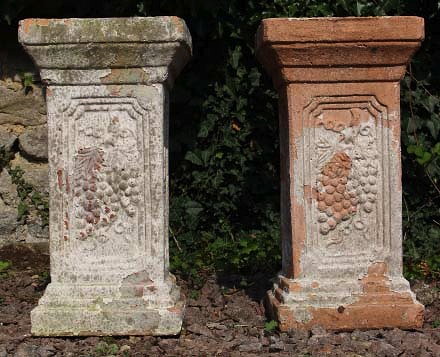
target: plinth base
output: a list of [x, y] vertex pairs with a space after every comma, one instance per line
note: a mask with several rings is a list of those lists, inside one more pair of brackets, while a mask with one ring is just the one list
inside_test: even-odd
[[125, 297], [86, 299], [70, 299], [67, 294], [62, 302], [58, 296], [51, 295], [51, 289], [48, 290], [40, 301], [38, 306], [31, 313], [31, 333], [36, 336], [76, 336], [137, 335], [176, 335], [180, 333], [183, 319], [185, 304], [185, 299], [175, 286], [175, 291], [167, 296], [162, 294], [153, 296], [144, 296], [129, 298]]
[[58, 308], [38, 307], [32, 311], [31, 317], [32, 321], [32, 334], [36, 336], [91, 336], [124, 335], [175, 335], [179, 334], [181, 329], [183, 316], [183, 303], [172, 307], [157, 309], [120, 310], [104, 309], [100, 311], [94, 311], [92, 307], [85, 309]]
[[274, 320], [278, 321], [280, 330], [285, 331], [292, 329], [310, 329], [316, 325], [331, 330], [344, 330], [386, 328], [420, 328], [423, 323], [424, 306], [415, 299], [405, 278], [398, 278], [386, 280], [383, 276], [371, 276], [357, 282], [349, 283], [345, 281], [320, 281], [292, 280], [280, 276], [278, 281], [273, 290], [268, 292], [266, 303], [266, 309]]
[[268, 294], [268, 304], [272, 318], [278, 321], [280, 330], [285, 331], [292, 329], [310, 329], [315, 326], [320, 326], [330, 330], [346, 330], [384, 328], [388, 328], [392, 327], [409, 329], [410, 328], [420, 328], [423, 323], [423, 313], [424, 309], [422, 305], [418, 303], [408, 304], [398, 304], [388, 303], [388, 305], [383, 305], [378, 302], [375, 304], [360, 304], [356, 306], [352, 306], [327, 308], [322, 308], [311, 306], [307, 307], [307, 311], [311, 314], [311, 318], [302, 320], [297, 318], [298, 315], [304, 315], [304, 309], [297, 310], [293, 307], [280, 303], [270, 291]]

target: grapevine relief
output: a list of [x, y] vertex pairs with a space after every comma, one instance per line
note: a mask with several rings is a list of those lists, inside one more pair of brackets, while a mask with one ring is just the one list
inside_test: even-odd
[[[363, 110], [359, 109], [350, 109], [351, 120], [347, 121], [333, 115], [329, 120], [324, 120], [322, 116], [318, 117], [317, 128], [325, 128], [316, 143], [317, 155], [317, 202], [319, 229], [320, 234], [327, 237], [327, 246], [341, 243], [355, 228], [365, 240], [368, 236], [369, 226], [368, 222], [369, 216], [373, 211], [377, 197], [377, 190], [378, 156], [375, 141], [375, 127], [373, 118], [362, 120]], [[336, 230], [338, 234], [328, 234]]]
[[139, 155], [136, 149], [136, 136], [131, 130], [122, 126], [117, 115], [110, 116], [103, 122], [107, 125], [94, 127], [90, 124], [81, 126], [78, 131], [86, 143], [94, 143], [94, 146], [86, 147], [78, 149], [74, 159], [74, 177], [75, 181], [74, 194], [74, 208], [76, 221], [77, 237], [80, 241], [92, 238], [100, 242], [104, 242], [108, 240], [110, 228], [119, 235], [130, 229], [126, 218], [133, 217], [137, 215], [137, 206], [140, 200], [139, 181], [140, 172], [136, 165]]

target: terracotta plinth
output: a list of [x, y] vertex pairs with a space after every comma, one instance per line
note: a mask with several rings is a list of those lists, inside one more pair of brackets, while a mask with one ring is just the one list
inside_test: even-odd
[[19, 37], [20, 41], [39, 67], [42, 80], [46, 85], [48, 122], [49, 158], [51, 282], [31, 315], [32, 333], [36, 335], [164, 335], [180, 333], [185, 301], [168, 268], [168, 94], [174, 78], [191, 56], [191, 38], [183, 20], [173, 17], [150, 18], [74, 19], [30, 19], [20, 22]]
[[268, 306], [283, 331], [292, 328], [310, 328], [316, 325], [338, 330], [391, 327], [413, 328], [422, 326], [424, 308], [416, 299], [402, 273], [402, 256], [400, 126], [399, 82], [410, 58], [419, 46], [424, 36], [423, 19], [414, 17], [265, 19], [257, 32], [257, 55], [272, 77], [279, 94], [281, 153], [281, 196], [283, 268], [273, 289], [268, 294]]

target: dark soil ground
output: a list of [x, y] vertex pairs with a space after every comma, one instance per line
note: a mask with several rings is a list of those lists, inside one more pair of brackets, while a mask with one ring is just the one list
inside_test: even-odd
[[172, 338], [146, 337], [113, 338], [109, 337], [69, 338], [39, 338], [30, 336], [30, 312], [41, 296], [48, 282], [49, 257], [40, 252], [22, 247], [8, 247], [0, 250], [0, 261], [9, 260], [12, 266], [0, 273], [0, 357], [11, 356], [21, 357], [72, 356], [252, 356], [436, 356], [440, 356], [440, 283], [427, 284], [419, 282], [413, 286], [420, 300], [426, 305], [425, 324], [422, 329], [407, 331], [397, 329], [385, 330], [356, 331], [349, 333], [335, 333], [316, 328], [310, 332], [294, 331], [290, 333], [279, 333], [270, 329], [270, 324], [265, 326], [266, 321], [261, 300], [271, 284], [267, 277], [256, 276], [243, 282], [243, 277], [235, 276], [224, 279], [209, 276], [202, 289], [193, 290], [183, 281], [179, 282], [189, 297], [183, 329], [180, 336]]

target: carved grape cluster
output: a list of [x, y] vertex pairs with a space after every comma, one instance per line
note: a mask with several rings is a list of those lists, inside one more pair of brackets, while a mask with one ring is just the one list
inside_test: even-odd
[[139, 194], [138, 179], [139, 173], [137, 169], [131, 168], [130, 169], [124, 168], [118, 169], [109, 169], [104, 171], [105, 175], [100, 180], [98, 185], [97, 196], [100, 200], [102, 200], [106, 207], [110, 207], [111, 211], [115, 212], [119, 212], [121, 209], [125, 211], [128, 216], [133, 217], [136, 213], [136, 206], [139, 201]]
[[359, 163], [359, 169], [352, 173], [349, 177], [348, 189], [355, 191], [361, 205], [363, 211], [367, 213], [371, 213], [373, 211], [376, 200], [377, 188], [377, 164], [375, 160], [367, 160], [364, 156], [363, 158], [358, 159]]
[[323, 187], [323, 191], [317, 193], [318, 209], [321, 212], [318, 217], [319, 227], [320, 233], [326, 235], [332, 230], [336, 228], [337, 224], [343, 220], [349, 219], [351, 215], [357, 211], [358, 199], [356, 193], [347, 189], [347, 185], [352, 163], [350, 158], [345, 152], [337, 152], [324, 167], [321, 174], [318, 179]]
[[115, 221], [119, 212], [123, 210], [128, 216], [132, 217], [136, 215], [136, 206], [140, 198], [138, 179], [139, 173], [137, 169], [131, 168], [119, 168], [105, 167], [103, 164], [103, 151], [97, 148], [87, 148], [79, 150], [75, 160], [75, 183], [74, 194], [77, 198], [78, 206], [76, 213], [77, 222], [76, 226], [79, 230], [78, 239], [84, 240], [91, 235], [97, 228], [106, 227]]

